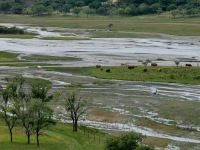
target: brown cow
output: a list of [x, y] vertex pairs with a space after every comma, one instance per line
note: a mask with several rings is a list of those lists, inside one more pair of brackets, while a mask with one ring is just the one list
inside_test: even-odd
[[136, 66], [128, 66], [128, 70], [129, 68], [130, 70], [136, 68]]
[[192, 64], [187, 64], [184, 66], [188, 67], [192, 67]]
[[101, 68], [101, 65], [96, 65], [97, 70], [98, 69]]
[[151, 63], [151, 66], [156, 67], [159, 65], [156, 63]]

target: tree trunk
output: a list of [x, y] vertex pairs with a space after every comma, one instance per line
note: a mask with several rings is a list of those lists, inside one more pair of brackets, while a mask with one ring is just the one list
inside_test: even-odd
[[26, 131], [27, 137], [27, 144], [30, 144], [30, 131], [28, 130]]
[[73, 123], [73, 131], [76, 132], [78, 131], [78, 121], [76, 119]]
[[10, 142], [12, 143], [13, 142], [13, 138], [12, 129], [9, 129], [10, 133]]
[[37, 130], [36, 134], [37, 142], [37, 146], [39, 146], [40, 145], [39, 140], [39, 132]]

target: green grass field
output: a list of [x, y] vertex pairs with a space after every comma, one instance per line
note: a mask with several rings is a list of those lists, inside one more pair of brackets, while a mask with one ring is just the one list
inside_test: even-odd
[[6, 52], [2, 51], [1, 53], [0, 51], [0, 62], [9, 62], [18, 61], [17, 56], [19, 55], [15, 53]]
[[0, 66], [18, 67], [29, 67], [46, 66], [57, 66], [60, 65], [55, 63], [51, 64], [47, 63], [44, 62], [53, 61], [80, 61], [81, 59], [76, 57], [64, 56], [53, 56], [39, 55], [35, 55], [21, 56], [22, 59], [18, 59], [18, 56], [21, 54], [16, 53], [1, 51], [0, 54]]
[[35, 37], [35, 34], [0, 34], [0, 38], [11, 38], [24, 39], [31, 39]]
[[[140, 66], [136, 68], [131, 70], [126, 66], [121, 66], [117, 67], [103, 67], [102, 69], [98, 69], [94, 67], [78, 68], [70, 68], [58, 67], [46, 68], [51, 71], [66, 72], [78, 74], [93, 76], [98, 78], [111, 79], [129, 80], [132, 81], [141, 81], [162, 82], [174, 83], [195, 84], [200, 84], [200, 69], [197, 67], [187, 68], [189, 67], [147, 67], [147, 72], [144, 72], [144, 67]], [[108, 69], [112, 70], [110, 72], [106, 72], [107, 68]]]
[[[49, 16], [35, 17], [19, 15], [6, 15], [0, 14], [0, 23], [18, 23], [31, 24], [35, 26], [40, 26], [47, 27], [45, 26], [58, 27], [70, 28], [91, 29], [103, 29], [103, 30], [107, 29], [108, 24], [113, 23], [113, 31], [122, 31], [133, 32], [162, 33], [175, 35], [188, 36], [200, 36], [200, 18], [182, 18], [172, 19], [169, 14], [157, 15], [151, 15], [131, 17], [125, 17], [115, 16], [111, 17], [107, 16], [89, 16], [88, 18], [84, 16], [79, 17], [69, 16]], [[99, 32], [95, 35], [100, 34]], [[124, 37], [128, 36], [129, 38], [129, 34]]]
[[[60, 123], [55, 126], [49, 127], [48, 129], [44, 130], [42, 135], [40, 137], [40, 147], [36, 147], [36, 140], [35, 135], [31, 135], [31, 144], [29, 145], [26, 144], [26, 139], [25, 132], [22, 128], [18, 127], [14, 129], [13, 140], [13, 141], [12, 145], [9, 141], [9, 134], [7, 129], [5, 125], [4, 127], [1, 119], [0, 121], [0, 149], [3, 150], [14, 150], [12, 149], [19, 150], [31, 150], [35, 149], [40, 150], [89, 150], [103, 150], [104, 148], [104, 142], [108, 136], [109, 135], [98, 132], [97, 133], [90, 129], [86, 129], [84, 134], [84, 130], [79, 130], [79, 132], [77, 133], [73, 133], [71, 125], [63, 124]], [[94, 133], [95, 135], [95, 140], [94, 137]], [[88, 134], [89, 132], [89, 136], [88, 138]]]
[[75, 57], [60, 56], [54, 56], [40, 55], [30, 55], [26, 56], [22, 56], [22, 59], [25, 59], [27, 61], [37, 61], [35, 62], [42, 61], [79, 61], [82, 59]]

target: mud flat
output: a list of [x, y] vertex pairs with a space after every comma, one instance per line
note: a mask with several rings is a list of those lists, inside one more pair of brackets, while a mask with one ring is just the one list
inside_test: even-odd
[[[131, 38], [95, 38], [88, 40], [71, 40], [67, 41], [61, 40], [44, 40], [36, 38], [37, 39], [0, 39], [1, 50], [6, 50], [28, 54], [38, 54], [58, 56], [69, 55], [79, 57], [84, 59], [81, 63], [77, 63], [63, 64], [66, 66], [80, 66], [78, 67], [87, 66], [93, 66], [97, 64], [108, 65], [106, 66], [112, 65], [112, 66], [124, 64], [142, 64], [137, 61], [139, 60], [150, 59], [158, 63], [159, 65], [170, 66], [174, 65], [174, 60], [177, 59], [181, 60], [183, 65], [188, 62], [192, 63], [195, 66], [199, 64], [200, 58], [200, 45], [199, 38], [189, 37], [179, 37], [173, 36], [173, 38], [159, 39], [153, 39]], [[39, 37], [62, 37], [64, 33], [64, 38], [69, 33], [69, 37], [75, 37], [80, 36], [87, 37], [87, 35], [83, 35], [74, 29], [69, 30], [69, 29], [50, 28], [32, 27], [28, 25], [13, 24], [17, 27], [26, 29], [28, 31], [33, 33], [37, 33]], [[1, 24], [7, 26], [14, 26], [11, 24]], [[71, 32], [75, 34], [71, 36]]]

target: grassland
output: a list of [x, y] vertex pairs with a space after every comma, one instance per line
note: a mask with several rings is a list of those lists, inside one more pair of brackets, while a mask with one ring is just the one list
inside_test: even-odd
[[161, 38], [163, 37], [159, 34], [153, 33], [147, 33], [135, 32], [119, 31], [104, 31], [100, 30], [102, 31], [92, 31], [91, 34], [92, 32], [92, 37], [95, 38]]
[[48, 26], [55, 27], [74, 28], [85, 29], [103, 29], [103, 30], [107, 29], [108, 24], [112, 23], [113, 25], [112, 31], [117, 31], [138, 32], [157, 33], [162, 33], [175, 35], [186, 36], [199, 36], [200, 34], [200, 19], [198, 18], [181, 18], [173, 19], [168, 15], [170, 14], [156, 15], [151, 15], [132, 17], [119, 17], [112, 16], [114, 17], [104, 16], [92, 16], [88, 17], [88, 18], [83, 16], [79, 17], [69, 16], [48, 16], [36, 17], [17, 15], [2, 15], [4, 14], [0, 15], [0, 22], [3, 23], [18, 23], [31, 24], [35, 26], [40, 26], [44, 27]]
[[57, 66], [60, 64], [52, 63], [54, 64], [45, 63], [43, 62], [52, 61], [80, 61], [81, 59], [76, 57], [60, 56], [55, 56], [37, 55], [29, 55], [20, 57], [23, 59], [18, 59], [18, 56], [21, 54], [16, 53], [1, 51], [0, 54], [0, 66], [18, 67], [29, 67], [46, 66]]
[[181, 101], [176, 102], [178, 101], [166, 100], [162, 100], [164, 101], [158, 102], [156, 107], [159, 108], [158, 112], [161, 117], [170, 119], [175, 120], [179, 122], [181, 122], [186, 125], [188, 125], [192, 124], [195, 126], [199, 126], [200, 122], [199, 111], [200, 113], [200, 104], [199, 102]]
[[0, 51], [0, 62], [9, 62], [18, 61], [17, 56], [19, 55], [15, 53], [6, 52], [2, 51], [1, 53]]
[[[75, 68], [71, 68], [57, 67], [47, 68], [48, 70], [53, 71], [64, 72], [68, 72], [77, 74], [88, 75], [93, 76], [98, 78], [111, 79], [127, 80], [134, 81], [141, 81], [162, 82], [174, 83], [195, 84], [200, 84], [200, 69], [197, 67], [191, 67], [193, 68], [185, 67], [147, 67], [147, 71], [145, 73], [145, 67], [140, 66], [131, 70], [127, 68], [129, 67], [124, 66], [120, 66], [118, 67], [104, 67], [100, 69], [94, 68], [96, 67]], [[107, 68], [108, 69], [112, 70], [110, 72], [106, 72]]]
[[[136, 125], [149, 128], [154, 130], [155, 131], [163, 133], [170, 134], [178, 136], [183, 136], [187, 135], [189, 138], [189, 136], [193, 137], [195, 135], [196, 135], [195, 137], [199, 137], [199, 132], [196, 131], [191, 129], [187, 129], [181, 128], [175, 125], [167, 125], [160, 123], [158, 123], [154, 121], [147, 118], [139, 118], [137, 119], [136, 120]], [[191, 133], [192, 131], [192, 135]]]
[[10, 38], [23, 39], [31, 39], [35, 37], [35, 34], [0, 34], [0, 38]]
[[26, 56], [23, 56], [22, 59], [25, 59], [27, 61], [37, 61], [35, 62], [42, 61], [79, 61], [82, 59], [75, 57], [60, 56], [53, 56], [39, 55], [30, 55]]
[[[0, 132], [0, 149], [3, 150], [23, 150], [27, 149], [31, 150], [35, 149], [40, 150], [56, 150], [54, 149], [61, 150], [95, 150], [103, 150], [104, 148], [104, 142], [106, 139], [108, 135], [98, 132], [96, 132], [90, 129], [86, 129], [85, 134], [84, 133], [83, 128], [81, 131], [80, 129], [78, 133], [73, 133], [71, 125], [63, 124], [60, 123], [55, 126], [50, 127], [44, 131], [40, 138], [41, 143], [39, 148], [36, 145], [35, 135], [31, 135], [31, 144], [29, 145], [26, 144], [26, 139], [25, 132], [22, 128], [18, 127], [14, 129], [14, 135], [13, 133], [14, 142], [11, 144], [9, 141], [9, 134], [6, 127], [4, 126], [2, 122], [1, 121]], [[94, 133], [96, 137], [96, 139], [94, 139], [94, 138]], [[89, 132], [89, 136], [88, 138], [88, 134]]]

